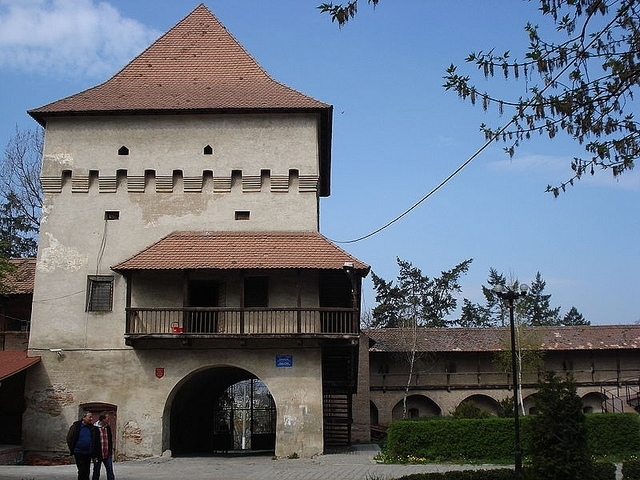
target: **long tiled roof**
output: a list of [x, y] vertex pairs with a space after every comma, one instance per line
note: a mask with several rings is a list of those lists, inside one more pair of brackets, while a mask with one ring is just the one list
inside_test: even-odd
[[[526, 328], [523, 334], [531, 344], [543, 350], [595, 350], [618, 349], [640, 349], [640, 325], [599, 325], [597, 326], [580, 326], [538, 327]], [[427, 352], [472, 352], [497, 351], [509, 348], [510, 328], [418, 328], [417, 333], [417, 350]], [[412, 329], [391, 329], [367, 329], [362, 332], [375, 342], [371, 348], [371, 352], [397, 352], [410, 350], [413, 339]]]
[[204, 5], [200, 4], [188, 15], [109, 80], [102, 84], [66, 98], [29, 111], [32, 116], [42, 123], [48, 115], [102, 113], [106, 112], [181, 111], [303, 109], [331, 109], [330, 105], [323, 103], [275, 81], [262, 68]]
[[8, 272], [4, 278], [1, 281], [3, 289], [9, 294], [27, 294], [33, 292], [34, 285], [36, 258], [21, 258], [19, 259], [10, 259], [9, 263], [15, 267], [15, 270]]
[[364, 274], [370, 270], [368, 266], [335, 245], [318, 232], [203, 232], [183, 231], [170, 234], [132, 257], [112, 267], [116, 271], [139, 270], [225, 269], [287, 269], [291, 268], [314, 269], [342, 269], [344, 264], [348, 262], [353, 263], [354, 268]]

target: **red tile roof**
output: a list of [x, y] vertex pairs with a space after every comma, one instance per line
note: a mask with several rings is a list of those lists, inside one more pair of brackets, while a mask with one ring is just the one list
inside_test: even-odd
[[[533, 327], [524, 329], [524, 336], [543, 350], [595, 350], [618, 349], [640, 349], [640, 325], [599, 325], [594, 326]], [[510, 328], [418, 328], [417, 333], [417, 350], [428, 352], [476, 352], [497, 351], [509, 348]], [[408, 351], [413, 340], [412, 329], [367, 329], [362, 332], [376, 342], [371, 348], [371, 352], [393, 352]]]
[[332, 106], [312, 98], [274, 80], [251, 56], [204, 5], [200, 5], [109, 80], [92, 88], [41, 107], [30, 110], [29, 114], [44, 127], [49, 117], [89, 115], [171, 114], [296, 112], [317, 113], [319, 121], [320, 196], [330, 195], [330, 171], [332, 116]]
[[112, 267], [116, 271], [139, 270], [228, 269], [287, 269], [291, 268], [314, 269], [342, 269], [344, 264], [348, 262], [364, 276], [370, 267], [344, 251], [317, 232], [202, 232], [184, 231], [171, 234], [132, 257]]
[[33, 293], [35, 273], [36, 258], [25, 258], [23, 259], [10, 259], [9, 263], [15, 267], [15, 271], [9, 272], [0, 282], [6, 294], [26, 294]]
[[0, 351], [0, 381], [12, 375], [28, 368], [36, 363], [40, 362], [41, 358], [40, 356], [32, 357], [27, 357], [27, 351]]
[[178, 110], [183, 111], [202, 111], [236, 109], [329, 109], [331, 106], [274, 81], [204, 5], [200, 4], [187, 16], [105, 83], [58, 101], [30, 111], [31, 115], [40, 121], [49, 114], [71, 113]]

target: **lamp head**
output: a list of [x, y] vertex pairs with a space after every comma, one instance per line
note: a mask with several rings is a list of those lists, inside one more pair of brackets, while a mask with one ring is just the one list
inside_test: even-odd
[[501, 284], [496, 284], [498, 285], [494, 285], [494, 286], [492, 289], [493, 292], [498, 294], [505, 293], [506, 293], [507, 289], [507, 287]]

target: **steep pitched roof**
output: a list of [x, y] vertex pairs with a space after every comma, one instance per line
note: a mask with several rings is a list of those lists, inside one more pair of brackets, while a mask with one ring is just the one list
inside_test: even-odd
[[370, 267], [344, 251], [317, 232], [197, 232], [187, 231], [172, 233], [130, 258], [112, 267], [114, 271], [143, 270], [226, 269], [287, 269], [291, 268], [314, 269], [342, 269], [345, 263], [352, 263], [354, 268], [366, 276]]
[[[575, 350], [640, 349], [640, 325], [599, 325], [592, 326], [531, 327], [525, 329], [525, 335], [542, 350], [552, 351]], [[418, 328], [417, 333], [417, 350], [427, 352], [476, 352], [499, 351], [509, 348], [510, 328]], [[412, 329], [385, 328], [362, 330], [365, 334], [375, 342], [371, 349], [372, 352], [395, 352], [410, 351], [413, 340]]]
[[320, 196], [328, 196], [330, 192], [330, 174], [332, 106], [310, 97], [276, 81], [262, 68], [207, 8], [204, 4], [200, 5], [105, 83], [27, 112], [44, 127], [50, 117], [80, 116], [226, 113], [304, 112], [319, 115]]
[[111, 112], [172, 111], [201, 111], [247, 109], [256, 110], [285, 109], [329, 109], [330, 106], [274, 81], [204, 5], [200, 4], [194, 10], [105, 83], [28, 112], [41, 123], [47, 115], [68, 114], [83, 114]]

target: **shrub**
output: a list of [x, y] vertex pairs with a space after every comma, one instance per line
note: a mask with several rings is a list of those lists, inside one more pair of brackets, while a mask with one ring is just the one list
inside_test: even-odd
[[623, 480], [640, 480], [640, 460], [636, 459], [631, 459], [623, 462], [622, 468]]
[[617, 413], [615, 414], [591, 414], [586, 416], [586, 424], [588, 433], [587, 437], [590, 451], [602, 456], [616, 456], [622, 458], [626, 458], [640, 452], [640, 419], [637, 414], [631, 413]]
[[582, 410], [582, 401], [576, 392], [576, 388], [570, 375], [563, 379], [552, 372], [547, 372], [539, 386], [535, 401], [538, 413], [531, 417], [530, 424], [529, 451], [531, 462], [529, 469], [535, 479], [578, 480], [591, 479], [591, 459], [588, 448], [585, 416]]
[[427, 473], [413, 474], [401, 477], [396, 480], [512, 480], [514, 473], [512, 469], [503, 469], [475, 470], [451, 471], [443, 473]]

